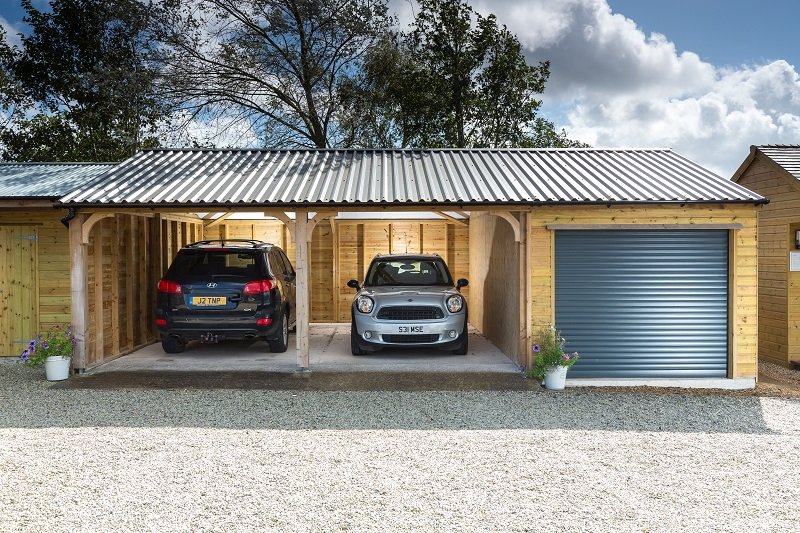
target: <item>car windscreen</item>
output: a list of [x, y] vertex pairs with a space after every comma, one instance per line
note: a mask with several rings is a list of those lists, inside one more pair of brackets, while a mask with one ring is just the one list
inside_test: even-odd
[[426, 259], [422, 260], [416, 259], [388, 259], [373, 261], [367, 274], [364, 285], [369, 286], [453, 286], [452, 279], [443, 261], [435, 259]]
[[194, 250], [180, 252], [173, 262], [168, 272], [168, 278], [177, 281], [188, 279], [207, 279], [256, 280], [262, 277], [259, 265], [259, 254], [251, 253], [243, 253], [239, 251]]

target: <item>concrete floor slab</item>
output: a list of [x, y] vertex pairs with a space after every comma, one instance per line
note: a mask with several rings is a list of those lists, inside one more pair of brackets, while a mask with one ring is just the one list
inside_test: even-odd
[[[352, 356], [350, 349], [350, 324], [312, 324], [310, 330], [310, 364], [313, 371], [332, 372], [375, 371], [400, 372], [499, 372], [516, 373], [520, 371], [519, 367], [487, 339], [471, 327], [469, 352], [462, 356], [436, 350], [391, 349], [364, 356]], [[218, 344], [191, 343], [182, 354], [165, 354], [160, 344], [151, 345], [93, 369], [90, 373], [159, 371], [170, 372], [258, 371], [277, 372], [294, 372], [297, 368], [294, 335], [291, 334], [288, 352], [278, 354], [269, 352], [267, 344], [262, 341], [229, 341]]]

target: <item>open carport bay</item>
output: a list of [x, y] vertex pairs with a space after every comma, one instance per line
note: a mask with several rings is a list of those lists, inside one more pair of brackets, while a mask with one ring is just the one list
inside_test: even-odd
[[[315, 371], [342, 371], [365, 372], [374, 371], [397, 372], [462, 372], [517, 373], [520, 369], [504, 353], [472, 327], [470, 331], [470, 349], [466, 355], [454, 355], [444, 351], [419, 349], [390, 349], [363, 356], [353, 356], [350, 351], [350, 324], [313, 324], [310, 329], [310, 363]], [[288, 350], [283, 353], [270, 353], [267, 345], [264, 341], [249, 340], [245, 341], [228, 341], [217, 344], [191, 343], [182, 354], [165, 354], [160, 344], [153, 344], [100, 366], [93, 370], [93, 374], [117, 372], [293, 372], [297, 368], [295, 343], [291, 342]]]

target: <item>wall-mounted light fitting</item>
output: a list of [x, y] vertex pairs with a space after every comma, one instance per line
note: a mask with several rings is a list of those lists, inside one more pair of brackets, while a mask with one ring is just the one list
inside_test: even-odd
[[795, 245], [796, 249], [800, 249], [800, 230], [797, 230], [795, 234]]

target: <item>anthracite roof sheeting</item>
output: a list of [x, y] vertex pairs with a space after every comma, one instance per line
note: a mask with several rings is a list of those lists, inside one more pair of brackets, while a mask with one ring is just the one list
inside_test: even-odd
[[99, 163], [0, 163], [0, 198], [25, 198], [56, 199], [71, 192], [109, 170], [113, 164]]
[[797, 179], [800, 179], [800, 145], [761, 145], [755, 147], [761, 152], [787, 171], [790, 174]]
[[261, 150], [158, 149], [142, 151], [60, 200], [65, 205], [181, 206], [186, 205], [326, 206], [367, 205], [556, 204], [566, 203], [763, 202], [762, 197], [737, 184], [723, 178], [669, 150], [540, 149], [339, 150]]

